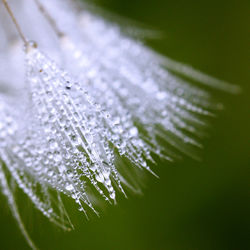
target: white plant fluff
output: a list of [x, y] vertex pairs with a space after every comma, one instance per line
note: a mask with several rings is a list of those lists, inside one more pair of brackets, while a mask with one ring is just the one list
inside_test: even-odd
[[[208, 92], [175, 75], [174, 72], [207, 85], [231, 92], [238, 92], [237, 87], [207, 76], [186, 66], [159, 55], [143, 45], [140, 41], [125, 34], [124, 28], [106, 20], [98, 14], [98, 10], [87, 5], [79, 6], [73, 1], [61, 0], [17, 0], [11, 2], [11, 8], [24, 34], [24, 46], [6, 10], [1, 6], [0, 15], [0, 184], [3, 194], [7, 197], [10, 207], [23, 233], [31, 247], [35, 248], [23, 225], [10, 183], [14, 181], [32, 201], [35, 207], [53, 222], [65, 229], [73, 227], [63, 205], [61, 194], [71, 197], [85, 214], [90, 210], [98, 214], [96, 207], [100, 199], [115, 204], [117, 193], [129, 190], [137, 193], [140, 189], [140, 172], [147, 171], [154, 174], [150, 167], [155, 163], [154, 158], [159, 157], [168, 161], [174, 161], [186, 155], [199, 160], [199, 150], [202, 146], [200, 141], [207, 133], [207, 122], [222, 105], [215, 102]], [[31, 43], [26, 37], [35, 41]]]

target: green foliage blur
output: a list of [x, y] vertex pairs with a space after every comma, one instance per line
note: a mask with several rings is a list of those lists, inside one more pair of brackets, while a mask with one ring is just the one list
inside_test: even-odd
[[[72, 204], [69, 212], [76, 226], [75, 232], [64, 232], [49, 223], [47, 219], [33, 209], [31, 204], [24, 199], [22, 210], [23, 218], [32, 237], [40, 249], [49, 250], [183, 250], [243, 250], [250, 249], [248, 238], [249, 234], [249, 168], [250, 164], [249, 153], [250, 131], [249, 100], [250, 81], [249, 60], [249, 33], [250, 17], [249, 13], [250, 1], [240, 0], [212, 0], [208, 1], [182, 0], [99, 0], [93, 1], [117, 14], [147, 25], [151, 28], [161, 32], [161, 38], [145, 42], [157, 51], [174, 59], [191, 65], [213, 76], [236, 84], [242, 87], [242, 94], [234, 96], [221, 93], [216, 95], [226, 104], [226, 108], [214, 121], [210, 138], [204, 141], [203, 162], [197, 162], [187, 159], [180, 163], [170, 164], [161, 161], [155, 170], [160, 179], [148, 175], [144, 196], [130, 195], [129, 199], [121, 199], [118, 205], [107, 207], [100, 218], [92, 218], [88, 222], [83, 214], [76, 212]], [[4, 197], [0, 196], [0, 250], [16, 250], [29, 249], [8, 209]]]

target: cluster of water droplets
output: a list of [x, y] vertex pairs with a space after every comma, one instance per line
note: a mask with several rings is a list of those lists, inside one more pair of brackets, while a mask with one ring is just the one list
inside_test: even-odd
[[115, 187], [124, 193], [116, 165], [116, 156], [127, 158], [134, 166], [151, 171], [146, 160], [153, 160], [150, 154], [150, 148], [139, 136], [138, 129], [134, 126], [128, 110], [119, 106], [116, 111], [114, 106], [103, 106], [96, 101], [98, 95], [92, 97], [84, 87], [84, 83], [79, 83], [65, 71], [61, 70], [54, 62], [36, 48], [30, 45], [26, 58], [28, 91], [30, 99], [30, 111], [32, 119], [26, 133], [31, 134], [26, 143], [30, 142], [30, 156], [26, 155], [23, 159], [27, 166], [32, 162], [32, 170], [37, 175], [36, 179], [44, 182], [55, 189], [71, 197], [81, 206], [82, 202], [95, 211], [86, 189], [86, 185], [92, 185], [103, 198], [108, 201], [115, 201]]

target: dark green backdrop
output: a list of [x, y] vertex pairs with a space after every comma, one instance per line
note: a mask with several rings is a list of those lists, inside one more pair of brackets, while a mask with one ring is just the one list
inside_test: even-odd
[[[131, 197], [127, 200], [123, 200], [116, 206], [108, 208], [101, 217], [86, 221], [83, 215], [74, 212], [73, 219], [76, 223], [76, 230], [69, 233], [62, 232], [50, 223], [38, 213], [34, 211], [28, 202], [23, 212], [24, 219], [35, 241], [41, 249], [66, 250], [80, 249], [95, 250], [158, 250], [162, 249], [179, 250], [194, 249], [205, 250], [241, 250], [250, 249], [247, 245], [247, 237], [249, 233], [249, 188], [248, 184], [250, 128], [249, 118], [249, 49], [250, 1], [238, 0], [214, 0], [210, 1], [178, 0], [101, 0], [95, 1], [119, 14], [144, 23], [150, 27], [163, 31], [162, 39], [150, 41], [149, 45], [161, 53], [180, 61], [190, 64], [199, 69], [214, 76], [240, 85], [244, 92], [238, 96], [221, 96], [227, 107], [220, 115], [214, 124], [210, 139], [205, 141], [205, 148], [203, 152], [203, 162], [199, 163], [188, 160], [174, 165], [160, 164], [156, 171], [160, 177], [159, 181], [153, 177], [148, 178], [147, 187], [144, 191], [144, 196], [138, 197]], [[0, 250], [28, 249], [5, 204], [5, 200], [1, 196], [0, 217]]]

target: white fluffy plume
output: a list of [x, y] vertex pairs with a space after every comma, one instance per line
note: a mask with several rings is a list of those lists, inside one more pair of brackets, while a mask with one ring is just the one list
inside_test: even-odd
[[97, 208], [100, 199], [115, 204], [117, 192], [125, 193], [129, 189], [135, 192], [140, 190], [140, 172], [148, 171], [154, 174], [150, 167], [154, 162], [156, 156], [169, 161], [174, 161], [185, 156], [199, 159], [200, 140], [206, 135], [207, 122], [221, 106], [213, 100], [208, 92], [173, 74], [168, 69], [207, 85], [231, 92], [238, 91], [237, 87], [217, 80], [157, 54], [138, 41], [125, 35], [121, 27], [105, 20], [90, 10], [86, 4], [83, 8], [65, 0], [44, 0], [41, 6], [33, 0], [10, 1], [12, 9], [26, 37], [37, 42], [38, 46], [32, 42], [26, 42], [24, 52], [22, 43], [4, 7], [0, 9], [0, 158], [0, 182], [3, 192], [7, 196], [11, 209], [31, 247], [35, 248], [27, 234], [21, 220], [10, 184], [13, 179], [39, 210], [53, 222], [65, 229], [73, 227], [62, 203], [61, 194], [71, 197], [85, 214], [90, 210], [98, 214]]

